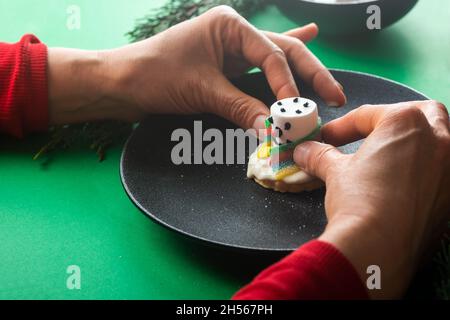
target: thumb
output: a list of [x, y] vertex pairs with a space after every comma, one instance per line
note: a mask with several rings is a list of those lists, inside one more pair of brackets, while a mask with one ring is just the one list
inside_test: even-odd
[[251, 128], [258, 130], [264, 129], [264, 120], [269, 116], [269, 111], [266, 105], [261, 101], [244, 93], [237, 88], [225, 78], [222, 78], [217, 86], [214, 90], [220, 95], [214, 108], [213, 112], [233, 122], [239, 126], [246, 129]]
[[334, 146], [314, 141], [308, 141], [297, 146], [294, 152], [294, 160], [297, 164], [297, 165], [308, 173], [317, 177], [325, 182], [330, 169], [331, 168], [336, 165], [337, 161], [338, 161], [345, 156], [336, 148]]

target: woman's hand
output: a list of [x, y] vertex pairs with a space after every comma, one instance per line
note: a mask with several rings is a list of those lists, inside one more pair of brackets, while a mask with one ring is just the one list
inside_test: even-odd
[[[381, 106], [368, 105], [360, 107], [344, 116], [325, 125], [322, 130], [323, 139], [327, 144], [308, 142], [297, 147], [294, 156], [296, 162], [302, 168], [325, 181], [327, 190], [325, 204], [329, 224], [320, 239], [332, 243], [345, 254], [357, 269], [364, 282], [369, 276], [366, 272], [368, 265], [378, 265], [381, 269], [381, 289], [368, 292], [375, 298], [398, 298], [403, 293], [426, 250], [446, 226], [450, 216], [450, 138], [449, 115], [444, 105], [431, 101], [424, 101]], [[351, 155], [344, 155], [334, 147], [358, 140], [367, 137], [358, 151]]]
[[189, 113], [208, 112], [220, 115], [245, 128], [262, 128], [268, 109], [262, 102], [245, 94], [231, 84], [227, 78], [241, 74], [251, 67], [260, 67], [266, 75], [272, 90], [278, 99], [299, 95], [289, 65], [331, 106], [345, 105], [346, 99], [342, 89], [329, 72], [302, 42], [312, 40], [318, 33], [317, 26], [313, 24], [282, 34], [259, 31], [229, 7], [222, 6], [212, 9], [199, 17], [179, 24], [149, 39], [114, 50], [98, 52], [91, 52], [62, 49], [50, 49], [49, 53], [51, 118], [53, 122], [63, 123], [103, 118], [114, 118], [138, 120], [146, 113]]

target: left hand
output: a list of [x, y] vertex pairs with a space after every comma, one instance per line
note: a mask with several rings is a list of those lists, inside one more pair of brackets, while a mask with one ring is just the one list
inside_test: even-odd
[[[229, 7], [221, 6], [212, 9], [197, 18], [181, 23], [149, 39], [114, 50], [84, 53], [87, 68], [83, 68], [83, 52], [64, 49], [50, 49], [49, 55], [51, 118], [53, 123], [83, 121], [101, 118], [113, 118], [138, 120], [146, 113], [192, 113], [205, 112], [214, 113], [228, 119], [245, 128], [263, 129], [264, 120], [268, 114], [268, 108], [258, 99], [248, 96], [232, 85], [228, 79], [243, 73], [253, 66], [263, 69], [273, 92], [278, 99], [299, 95], [289, 65], [330, 105], [337, 106], [346, 103], [346, 98], [341, 87], [330, 73], [306, 47], [303, 43], [314, 38], [318, 32], [317, 26], [312, 24], [281, 34], [259, 31]], [[68, 67], [66, 62], [78, 62], [77, 66]], [[63, 99], [72, 93], [71, 99]]]

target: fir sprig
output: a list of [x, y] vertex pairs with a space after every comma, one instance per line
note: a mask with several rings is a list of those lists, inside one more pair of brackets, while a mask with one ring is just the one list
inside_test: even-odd
[[436, 291], [436, 295], [438, 299], [446, 300], [450, 300], [450, 237], [446, 236], [441, 242], [441, 249], [436, 255], [434, 261], [437, 272], [437, 280], [435, 284]]
[[96, 153], [100, 162], [104, 160], [106, 149], [114, 143], [129, 135], [132, 129], [132, 125], [128, 123], [116, 121], [101, 121], [103, 122], [87, 123], [64, 126], [57, 126], [50, 129], [50, 140], [34, 155], [33, 159], [36, 160], [42, 156], [58, 149], [67, 149], [76, 145], [82, 145], [87, 146]]
[[240, 14], [247, 18], [251, 15], [265, 6], [270, 0], [172, 0], [162, 7], [155, 9], [147, 16], [139, 20], [135, 28], [127, 34], [133, 42], [145, 39], [154, 35], [181, 22], [200, 15], [212, 8], [219, 5], [227, 5], [232, 7], [237, 10]]

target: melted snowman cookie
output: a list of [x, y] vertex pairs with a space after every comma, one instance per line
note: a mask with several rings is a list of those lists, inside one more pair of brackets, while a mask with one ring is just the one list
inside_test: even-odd
[[273, 104], [270, 109], [271, 114], [266, 123], [267, 130], [265, 140], [250, 157], [249, 161], [247, 174], [248, 178], [252, 178], [262, 186], [282, 192], [298, 192], [315, 189], [322, 185], [321, 181], [307, 174], [295, 165], [292, 157], [295, 146], [304, 141], [316, 139], [320, 131], [320, 119], [318, 116], [317, 105], [313, 100], [297, 97], [280, 100]]

